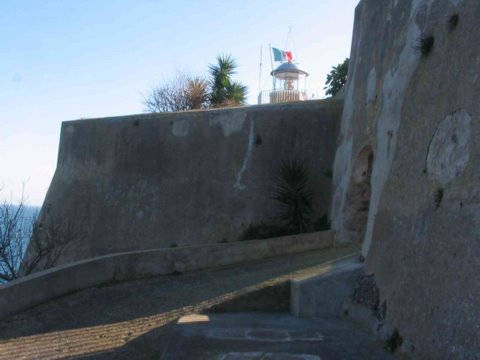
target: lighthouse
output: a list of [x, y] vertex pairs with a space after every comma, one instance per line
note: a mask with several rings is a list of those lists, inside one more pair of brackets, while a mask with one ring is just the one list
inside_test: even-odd
[[272, 90], [268, 91], [268, 98], [265, 92], [260, 92], [258, 99], [258, 104], [267, 103], [279, 103], [308, 100], [308, 97], [306, 87], [306, 81], [309, 74], [299, 66], [299, 64], [293, 61], [293, 57], [292, 52], [271, 48], [276, 62], [280, 62], [279, 66], [271, 71], [270, 75], [272, 76], [273, 88]]

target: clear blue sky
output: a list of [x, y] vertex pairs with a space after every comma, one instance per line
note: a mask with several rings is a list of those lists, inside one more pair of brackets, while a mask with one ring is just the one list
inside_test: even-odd
[[206, 75], [209, 66], [219, 53], [232, 54], [237, 60], [239, 67], [236, 79], [248, 85], [250, 91], [249, 102], [254, 104], [259, 88], [259, 67], [260, 47], [263, 47], [263, 88], [269, 88], [270, 61], [268, 55], [268, 44], [285, 50], [289, 26], [293, 26], [294, 53], [304, 69], [310, 72], [308, 87], [321, 90], [330, 67], [339, 63], [349, 56], [354, 12], [358, 0], [277, 0], [273, 1], [149, 0], [0, 0], [0, 162], [2, 170], [0, 174], [0, 198], [18, 199], [21, 192], [22, 182], [26, 181], [25, 191], [30, 205], [41, 205], [55, 170], [61, 121], [67, 120], [138, 113], [143, 112], [142, 95], [155, 84], [179, 70]]

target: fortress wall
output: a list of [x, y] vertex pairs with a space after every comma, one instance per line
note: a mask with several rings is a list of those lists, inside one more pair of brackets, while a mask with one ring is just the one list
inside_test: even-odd
[[311, 187], [315, 194], [315, 216], [319, 217], [328, 211], [331, 191], [331, 172], [343, 102], [335, 100], [177, 113], [139, 115], [63, 122], [57, 168], [41, 212], [41, 217], [74, 224], [77, 232], [81, 237], [70, 244], [60, 259], [60, 264], [112, 253], [175, 246], [210, 244], [237, 240], [242, 231], [251, 223], [267, 219], [276, 214], [278, 207], [269, 197], [281, 161], [289, 159], [304, 160], [310, 173]]
[[[333, 225], [339, 237], [348, 240], [361, 233], [367, 271], [374, 274], [381, 293], [381, 302], [386, 301], [386, 319], [405, 339], [404, 350], [413, 351], [413, 357], [420, 359], [459, 358], [474, 359], [480, 352], [480, 283], [477, 278], [480, 271], [480, 172], [477, 167], [480, 162], [480, 78], [480, 39], [477, 32], [480, 16], [480, 3], [476, 0], [362, 0], [357, 8], [345, 105], [334, 167], [334, 192], [332, 206]], [[361, 151], [369, 146], [373, 152], [373, 169], [370, 182], [371, 192], [366, 233], [357, 232], [361, 216], [355, 215], [355, 192], [369, 171], [357, 172], [362, 166]]]

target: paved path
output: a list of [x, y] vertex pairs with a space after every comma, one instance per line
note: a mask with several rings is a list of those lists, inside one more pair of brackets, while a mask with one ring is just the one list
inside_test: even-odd
[[214, 306], [239, 297], [243, 294], [283, 282], [293, 277], [316, 272], [321, 263], [355, 252], [356, 248], [338, 248], [282, 257], [222, 269], [160, 277], [114, 284], [85, 290], [50, 302], [8, 318], [0, 322], [0, 359], [57, 359], [61, 358], [122, 359], [155, 359], [165, 346], [178, 318], [184, 315], [202, 312]]
[[161, 360], [194, 359], [231, 360], [331, 360], [341, 359], [356, 360], [380, 360], [393, 359], [392, 355], [386, 352], [378, 342], [372, 341], [371, 333], [350, 322], [335, 318], [297, 318], [289, 315], [275, 314], [243, 313], [245, 314], [213, 314], [181, 317], [169, 343], [165, 348]]

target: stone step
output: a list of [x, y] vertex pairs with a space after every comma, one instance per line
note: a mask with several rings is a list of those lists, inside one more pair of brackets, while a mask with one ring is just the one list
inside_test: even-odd
[[301, 277], [291, 279], [291, 289], [290, 293], [291, 297], [290, 305], [292, 315], [299, 317], [341, 316], [344, 303], [353, 294], [356, 282], [359, 276], [363, 274], [363, 264], [358, 259], [358, 254], [344, 259], [327, 264], [318, 269], [316, 273]]
[[362, 263], [358, 261], [359, 253], [351, 254], [314, 266], [307, 267], [286, 277], [271, 279], [268, 283], [254, 288], [210, 308], [209, 313], [263, 312], [268, 313], [290, 313], [296, 316], [302, 317], [323, 316], [342, 316], [342, 309], [345, 302], [353, 293], [355, 282], [362, 273]]

